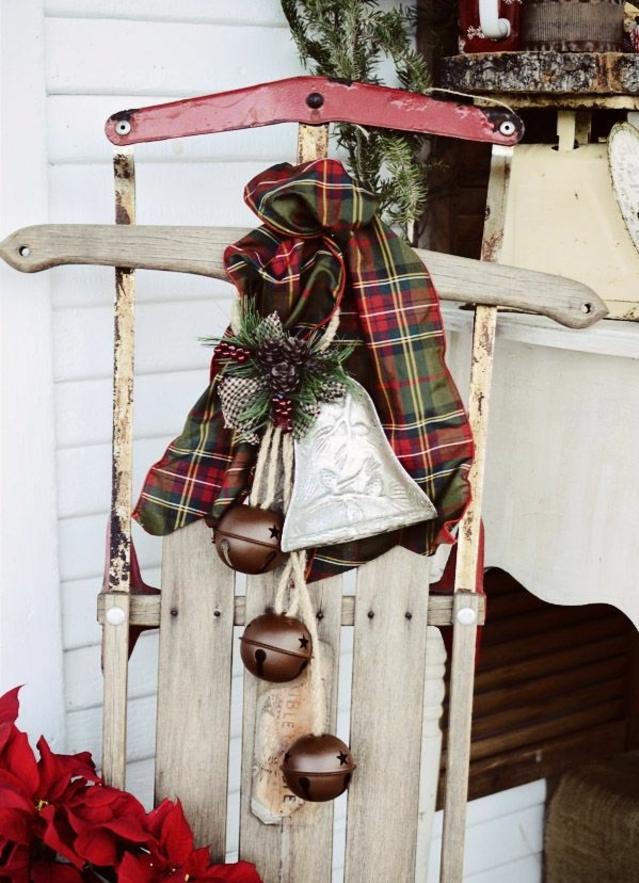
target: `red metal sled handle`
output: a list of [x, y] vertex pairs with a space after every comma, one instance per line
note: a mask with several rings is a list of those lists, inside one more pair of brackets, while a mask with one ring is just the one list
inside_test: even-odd
[[368, 126], [445, 136], [512, 147], [522, 139], [524, 128], [521, 119], [506, 107], [480, 107], [439, 100], [424, 95], [386, 87], [319, 77], [305, 76], [276, 81], [231, 91], [115, 113], [107, 121], [105, 129], [109, 141], [119, 146], [291, 122], [319, 125], [331, 122], [343, 122]]

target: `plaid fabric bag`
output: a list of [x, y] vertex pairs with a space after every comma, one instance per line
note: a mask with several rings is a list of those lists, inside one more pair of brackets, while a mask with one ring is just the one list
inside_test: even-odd
[[[445, 340], [438, 300], [429, 273], [409, 246], [379, 220], [376, 197], [355, 184], [338, 161], [322, 159], [294, 167], [288, 164], [277, 165], [256, 176], [245, 188], [244, 199], [264, 224], [225, 251], [225, 267], [240, 296], [253, 299], [262, 316], [277, 310], [286, 327], [302, 334], [326, 325], [336, 308], [340, 308], [339, 338], [356, 344], [346, 366], [350, 374], [366, 388], [376, 404], [385, 433], [403, 467], [422, 488], [437, 508], [438, 519], [365, 540], [318, 549], [309, 554], [309, 580], [326, 577], [369, 561], [398, 543], [418, 553], [432, 554], [439, 543], [454, 543], [451, 530], [460, 518], [469, 497], [468, 472], [474, 451], [468, 422], [459, 394], [445, 364]], [[134, 514], [146, 531], [163, 536], [203, 516], [219, 519], [231, 503], [244, 498], [249, 488], [257, 448], [246, 443], [235, 443], [232, 432], [225, 428], [216, 389], [217, 367], [213, 359], [209, 386], [189, 414], [182, 434], [171, 443], [162, 459], [150, 469]]]

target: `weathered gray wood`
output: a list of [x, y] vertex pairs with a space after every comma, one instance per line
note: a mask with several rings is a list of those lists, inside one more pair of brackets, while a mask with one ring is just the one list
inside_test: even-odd
[[[256, 728], [262, 699], [268, 692], [276, 705], [278, 687], [258, 680], [247, 672], [244, 681], [244, 701], [240, 825], [240, 856], [256, 864], [264, 883], [331, 883], [333, 804], [306, 804], [278, 824], [265, 825], [251, 812]], [[322, 649], [322, 659], [327, 678], [328, 727], [334, 729], [336, 714], [341, 596], [341, 576], [310, 585], [313, 606], [321, 615], [318, 625]], [[246, 617], [249, 621], [266, 610], [274, 601], [276, 579], [271, 575], [247, 579]], [[290, 714], [296, 715], [293, 707]]]
[[[138, 595], [134, 594], [130, 596], [130, 623], [134, 626], [142, 626], [157, 628], [160, 624], [160, 606], [161, 600], [159, 596]], [[453, 595], [430, 595], [428, 600], [428, 614], [429, 624], [433, 626], [447, 626], [452, 624]], [[356, 596], [346, 595], [341, 598], [341, 625], [348, 627], [354, 625], [356, 601]], [[236, 596], [234, 600], [234, 626], [246, 626], [246, 601], [244, 596]], [[98, 621], [103, 624], [105, 613], [105, 606], [108, 600], [106, 594], [102, 593], [98, 596], [97, 615]], [[484, 624], [485, 606], [482, 596], [480, 600], [479, 619], [478, 624]]]
[[639, 94], [639, 55], [628, 53], [581, 53], [552, 52], [517, 52], [458, 55], [445, 58], [441, 63], [441, 86], [451, 89], [485, 93], [534, 93], [559, 96], [581, 93], [596, 96]]
[[[19, 271], [32, 272], [63, 264], [123, 265], [137, 268], [183, 272], [224, 279], [223, 252], [226, 246], [250, 231], [240, 228], [169, 227], [139, 225], [129, 229], [105, 225], [39, 225], [16, 231], [0, 244], [0, 256]], [[442, 299], [463, 303], [473, 303], [524, 310], [544, 315], [568, 327], [581, 328], [588, 327], [607, 315], [607, 309], [596, 293], [581, 283], [562, 277], [504, 266], [500, 266], [436, 252], [415, 249], [428, 268]]]
[[160, 631], [156, 767], [156, 800], [179, 797], [191, 822], [198, 845], [211, 845], [214, 858], [224, 860], [225, 841], [234, 605], [234, 573], [221, 562], [211, 542], [211, 532], [201, 520], [164, 538], [163, 550]]
[[[114, 346], [113, 383], [111, 504], [109, 526], [109, 561], [105, 587], [118, 596], [110, 599], [109, 610], [104, 622], [102, 641], [104, 688], [102, 773], [107, 783], [120, 788], [125, 788], [126, 766], [129, 630], [129, 605], [131, 550], [131, 506], [132, 484], [135, 280], [133, 272], [118, 265], [115, 274]], [[114, 155], [115, 220], [118, 225], [131, 225], [135, 223], [135, 168], [132, 154], [124, 152]]]
[[421, 746], [428, 602], [428, 560], [401, 548], [395, 548], [358, 571], [351, 711], [351, 747], [358, 766], [349, 789], [345, 877], [348, 883], [368, 883], [372, 880], [412, 881], [415, 876]]

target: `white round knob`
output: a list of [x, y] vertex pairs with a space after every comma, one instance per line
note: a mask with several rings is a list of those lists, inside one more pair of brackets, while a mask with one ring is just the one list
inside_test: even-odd
[[471, 608], [460, 608], [457, 613], [456, 617], [458, 622], [463, 625], [473, 625], [476, 621], [476, 615], [475, 611]]
[[119, 626], [123, 624], [125, 620], [125, 611], [121, 607], [115, 606], [109, 609], [106, 614], [106, 618], [108, 623], [114, 626]]

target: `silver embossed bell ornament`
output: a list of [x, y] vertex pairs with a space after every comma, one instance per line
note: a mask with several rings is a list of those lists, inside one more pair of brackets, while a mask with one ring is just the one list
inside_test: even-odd
[[352, 388], [339, 400], [322, 404], [318, 417], [306, 434], [295, 442], [295, 465], [293, 491], [284, 526], [281, 547], [285, 552], [358, 540], [435, 518], [437, 513], [433, 503], [403, 468], [386, 437], [373, 402], [364, 388], [353, 381]]

